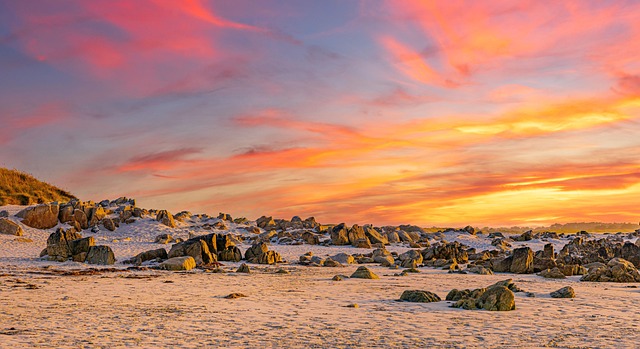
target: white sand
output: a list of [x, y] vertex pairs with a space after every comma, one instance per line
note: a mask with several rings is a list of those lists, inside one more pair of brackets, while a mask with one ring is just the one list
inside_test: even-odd
[[[0, 235], [0, 348], [44, 347], [49, 348], [104, 348], [137, 347], [157, 348], [250, 347], [285, 348], [527, 348], [548, 347], [571, 348], [639, 348], [640, 288], [629, 288], [639, 284], [585, 283], [574, 277], [563, 280], [548, 280], [535, 275], [500, 274], [491, 276], [452, 274], [429, 268], [421, 268], [422, 272], [404, 277], [391, 276], [398, 271], [373, 265], [368, 266], [382, 278], [378, 280], [349, 279], [339, 282], [330, 281], [334, 274], [350, 275], [357, 267], [353, 265], [342, 268], [317, 268], [286, 264], [279, 266], [251, 265], [253, 274], [213, 274], [199, 270], [183, 273], [156, 271], [114, 272], [82, 276], [52, 275], [52, 270], [87, 269], [87, 265], [72, 262], [58, 263], [39, 260], [37, 256], [46, 244], [46, 238], [54, 229], [43, 231], [24, 227], [25, 235], [34, 242], [17, 242], [13, 236]], [[523, 293], [516, 293], [516, 310], [508, 312], [471, 311], [449, 308], [449, 302], [423, 304], [396, 302], [403, 290], [420, 289], [436, 292], [442, 299], [452, 289], [484, 287], [507, 278], [513, 278], [518, 286], [536, 294], [535, 298], [525, 297]], [[128, 226], [124, 225], [115, 232], [101, 232], [95, 235], [97, 243], [111, 245], [119, 261], [143, 251], [161, 246], [150, 242], [158, 233], [167, 232], [186, 238], [190, 230], [183, 224], [175, 230], [164, 227], [149, 219]], [[369, 252], [349, 247], [293, 246], [273, 245], [272, 249], [280, 252], [291, 263], [307, 250], [321, 256], [344, 252]], [[578, 296], [574, 299], [551, 299], [548, 293], [568, 285], [572, 286]], [[488, 246], [490, 239], [461, 235], [456, 238], [475, 247]], [[222, 297], [234, 292], [244, 293], [247, 298], [227, 299]], [[528, 246], [541, 249], [545, 241], [529, 241]], [[240, 263], [225, 263], [225, 270], [234, 271]], [[290, 275], [274, 274], [281, 267], [292, 271]], [[389, 250], [404, 251], [407, 246], [390, 246]], [[8, 208], [13, 214], [21, 208], [13, 206]], [[558, 248], [567, 241], [554, 241]], [[117, 263], [114, 267], [123, 269], [128, 266]], [[360, 308], [345, 307], [356, 302]]]

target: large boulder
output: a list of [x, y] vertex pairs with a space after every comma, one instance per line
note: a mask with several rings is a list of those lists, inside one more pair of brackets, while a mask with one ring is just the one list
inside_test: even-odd
[[423, 263], [423, 257], [419, 250], [410, 250], [406, 252], [399, 255], [398, 257], [401, 262], [401, 266], [404, 268], [414, 268]]
[[24, 233], [22, 228], [16, 223], [6, 218], [0, 218], [0, 234], [5, 234], [18, 236], [22, 236]]
[[355, 263], [355, 259], [352, 255], [345, 253], [339, 253], [335, 255], [330, 257], [332, 260], [337, 262], [341, 264], [353, 264]]
[[177, 271], [190, 270], [196, 268], [196, 263], [192, 256], [183, 256], [179, 257], [170, 258], [160, 264], [159, 267], [161, 269], [173, 271]]
[[476, 308], [483, 309], [491, 311], [504, 311], [515, 310], [515, 296], [513, 292], [506, 287], [502, 286], [495, 286], [489, 288], [480, 296], [476, 302]]
[[182, 256], [189, 256], [193, 257], [197, 265], [206, 265], [217, 261], [217, 258], [210, 252], [207, 244], [205, 241], [198, 238], [194, 238], [183, 242], [179, 243], [173, 245], [168, 255], [169, 258], [177, 257]]
[[330, 233], [331, 241], [333, 245], [348, 245], [349, 243], [348, 229], [347, 229], [345, 224], [341, 222], [341, 224], [335, 226], [331, 229]]
[[38, 229], [49, 229], [55, 227], [58, 223], [59, 205], [52, 203], [50, 204], [44, 204], [32, 207], [29, 207], [21, 211], [16, 215], [22, 219], [22, 223], [30, 227]]
[[82, 229], [87, 229], [89, 226], [89, 221], [87, 215], [84, 211], [79, 209], [75, 209], [73, 213], [73, 219], [81, 228]]
[[70, 246], [70, 242], [81, 238], [81, 235], [77, 233], [74, 229], [70, 229], [66, 230], [59, 228], [54, 233], [50, 234], [47, 240], [47, 253], [49, 260], [54, 260], [62, 262], [73, 256], [72, 251]]
[[261, 242], [253, 245], [246, 251], [245, 256], [248, 262], [252, 263], [263, 264], [275, 264], [283, 261], [282, 260], [280, 254], [274, 251], [269, 251], [268, 246], [265, 242]]
[[176, 224], [174, 218], [172, 214], [166, 210], [161, 210], [157, 213], [156, 220], [156, 221], [160, 222], [165, 225], [171, 228], [175, 228]]
[[238, 262], [242, 260], [242, 254], [240, 250], [237, 246], [228, 246], [227, 248], [218, 252], [218, 260], [221, 261], [225, 261]]
[[412, 302], [426, 303], [435, 302], [441, 301], [441, 298], [437, 295], [433, 293], [428, 291], [418, 290], [407, 290], [402, 293], [400, 299], [401, 301]]
[[115, 264], [115, 258], [114, 254], [112, 250], [109, 246], [91, 246], [88, 253], [85, 261], [90, 264], [105, 265], [110, 265]]
[[91, 236], [89, 237], [81, 238], [69, 241], [68, 242], [69, 249], [69, 253], [73, 260], [77, 262], [85, 262], [86, 258], [91, 247], [95, 245], [95, 239]]
[[93, 227], [98, 225], [106, 216], [106, 212], [102, 206], [97, 206], [89, 208], [89, 214], [87, 215], [89, 219], [89, 224], [88, 222], [89, 227]]
[[74, 221], [74, 209], [73, 205], [69, 203], [70, 204], [66, 204], [59, 207], [59, 211], [58, 218], [60, 222], [61, 223], [65, 223]]
[[510, 273], [525, 274], [533, 273], [533, 262], [534, 256], [531, 248], [527, 247], [522, 247], [513, 250], [512, 258], [512, 262], [510, 268]]
[[375, 250], [374, 250], [372, 254], [374, 262], [379, 263], [383, 266], [389, 267], [390, 266], [394, 265], [395, 261], [393, 255], [389, 251], [384, 248], [380, 248]]
[[640, 274], [633, 264], [630, 262], [621, 258], [613, 258], [605, 265], [597, 265], [590, 268], [587, 275], [585, 275], [580, 279], [581, 281], [604, 282], [640, 282]]
[[354, 224], [348, 231], [347, 233], [349, 241], [350, 242], [352, 246], [357, 246], [357, 244], [358, 240], [362, 239], [366, 239], [368, 240], [366, 236], [363, 228], [356, 224]]
[[389, 240], [387, 236], [380, 233], [372, 227], [365, 227], [364, 230], [366, 236], [372, 244], [376, 244], [377, 243], [385, 245], [389, 245]]

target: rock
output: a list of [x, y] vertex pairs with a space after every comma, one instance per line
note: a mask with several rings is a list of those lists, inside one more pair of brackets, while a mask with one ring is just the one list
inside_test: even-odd
[[476, 229], [471, 226], [467, 226], [463, 228], [463, 232], [464, 231], [471, 235], [475, 235], [476, 233]]
[[273, 228], [277, 225], [276, 224], [272, 217], [270, 217], [262, 216], [256, 220], [256, 225], [260, 228], [266, 229], [269, 228]]
[[5, 210], [1, 210], [3, 211], [0, 211], [0, 218], [8, 218], [9, 216], [9, 212]]
[[596, 266], [589, 268], [588, 274], [583, 276], [580, 280], [582, 281], [603, 282], [640, 282], [640, 274], [632, 263], [621, 258], [612, 258], [606, 265]]
[[218, 252], [218, 260], [221, 261], [227, 261], [238, 262], [242, 260], [242, 254], [239, 248], [235, 246], [228, 246], [227, 248]]
[[406, 252], [399, 255], [398, 258], [402, 263], [401, 262], [401, 267], [406, 268], [414, 268], [418, 265], [423, 263], [423, 257], [419, 250], [410, 250]]
[[530, 247], [522, 247], [513, 250], [512, 258], [512, 262], [510, 268], [510, 272], [515, 273], [522, 274], [526, 274], [533, 273], [533, 253]]
[[359, 238], [361, 239], [357, 239], [352, 245], [357, 248], [363, 248], [368, 249], [372, 248], [372, 246], [370, 242], [367, 238]]
[[72, 256], [71, 250], [69, 245], [71, 241], [82, 238], [80, 234], [76, 233], [74, 229], [65, 230], [59, 227], [54, 233], [50, 234], [47, 240], [47, 255], [49, 256], [49, 260], [54, 260], [62, 262], [67, 260], [68, 258]]
[[373, 279], [379, 279], [379, 277], [374, 273], [364, 266], [360, 266], [350, 277], [352, 278]]
[[400, 298], [401, 301], [412, 302], [427, 303], [434, 302], [438, 302], [442, 299], [437, 295], [433, 293], [428, 291], [418, 290], [405, 290], [402, 294]]
[[[79, 238], [71, 241], [67, 241], [69, 249], [69, 255], [73, 256], [84, 253], [86, 257], [89, 251], [92, 246], [95, 246], [95, 242], [94, 237], [87, 237], [83, 238]], [[80, 261], [84, 263], [84, 260]], [[78, 261], [75, 258], [73, 259]]]
[[334, 281], [343, 281], [343, 280], [348, 278], [348, 276], [342, 275], [336, 275], [331, 279]]
[[110, 231], [115, 231], [116, 229], [116, 225], [113, 219], [109, 218], [105, 218], [103, 219], [102, 220], [102, 224], [104, 227], [106, 229]]
[[243, 263], [242, 263], [238, 269], [235, 271], [238, 273], [249, 273], [251, 272], [249, 266], [247, 264]]
[[552, 259], [555, 258], [554, 248], [553, 244], [549, 243], [547, 245], [546, 243], [543, 249], [543, 252], [541, 257], [544, 258]]
[[414, 241], [413, 237], [407, 232], [403, 230], [398, 230], [397, 233], [399, 238], [401, 242], [413, 243]]
[[315, 245], [319, 244], [320, 241], [319, 236], [311, 232], [304, 232], [301, 236], [302, 240], [304, 240], [304, 242], [310, 245]]
[[[222, 251], [227, 249], [227, 248], [235, 246], [235, 245], [231, 238], [230, 234], [215, 234], [217, 235], [213, 235], [216, 237], [216, 251]], [[213, 236], [210, 238], [213, 240]]]
[[473, 273], [483, 275], [493, 275], [493, 272], [489, 269], [479, 265], [474, 265], [476, 266], [471, 266], [464, 270], [470, 273]]
[[[356, 224], [354, 224], [349, 230], [348, 228], [347, 236], [348, 234], [348, 239], [352, 246], [358, 246], [358, 241], [362, 239], [367, 241], [365, 242], [369, 242], [368, 238], [366, 236], [363, 228]], [[370, 243], [369, 243], [369, 247], [367, 248], [370, 248]]]
[[22, 236], [24, 233], [23, 229], [16, 223], [6, 218], [0, 218], [0, 234], [4, 234], [18, 236]]
[[373, 228], [371, 227], [365, 227], [364, 230], [366, 236], [372, 244], [381, 243], [379, 244], [388, 245], [389, 243], [388, 237], [383, 235]]
[[19, 212], [16, 216], [23, 218], [22, 223], [30, 227], [38, 229], [49, 229], [55, 227], [58, 223], [59, 205], [51, 203], [53, 204], [44, 204], [32, 207], [29, 207]]
[[339, 263], [344, 264], [354, 264], [355, 260], [353, 256], [345, 253], [340, 253], [330, 257], [333, 260]]
[[587, 269], [583, 266], [575, 264], [571, 265], [565, 265], [558, 267], [565, 276], [581, 275], [585, 275], [588, 273]]
[[478, 298], [486, 291], [486, 288], [483, 288], [479, 289], [471, 290], [467, 289], [461, 290], [454, 289], [449, 292], [446, 297], [447, 302], [448, 301], [458, 301], [467, 298], [477, 299]]
[[69, 204], [67, 204], [59, 207], [59, 211], [58, 218], [60, 222], [61, 223], [65, 223], [74, 221], [74, 209], [73, 205]]
[[224, 221], [232, 222], [233, 220], [232, 216], [226, 213], [224, 213], [220, 212], [217, 218]]
[[394, 265], [395, 261], [391, 253], [387, 250], [383, 248], [379, 248], [379, 249], [374, 250], [372, 254], [374, 262], [379, 263], [383, 266], [389, 267], [390, 266]]
[[123, 262], [129, 264], [141, 265], [143, 262], [151, 260], [164, 260], [168, 259], [167, 251], [163, 248], [158, 248], [160, 249], [151, 250], [141, 253], [137, 255], [131, 259]]
[[498, 258], [500, 257], [491, 260], [492, 267], [494, 272], [509, 272], [510, 270], [513, 258], [511, 256], [504, 258]]
[[556, 291], [550, 293], [551, 298], [575, 298], [575, 293], [574, 289], [570, 286], [566, 286]]
[[154, 242], [160, 244], [166, 244], [171, 243], [175, 241], [171, 235], [169, 234], [161, 234], [157, 236], [156, 235]]
[[322, 264], [325, 267], [343, 267], [343, 266], [340, 262], [336, 261], [331, 258], [326, 258]]
[[400, 238], [397, 232], [395, 231], [391, 231], [387, 233], [387, 238], [390, 244], [391, 243], [396, 243], [400, 242]]
[[558, 268], [557, 267], [552, 269], [547, 269], [537, 274], [540, 276], [547, 278], [562, 279], [566, 278], [565, 274]]
[[247, 296], [241, 293], [232, 293], [224, 297], [226, 299], [234, 299], [247, 297]]
[[267, 252], [269, 249], [267, 243], [263, 242], [258, 242], [260, 243], [254, 243], [245, 253], [245, 259], [251, 263], [257, 263], [257, 261], [263, 253]]
[[513, 292], [506, 287], [502, 286], [492, 286], [477, 299], [476, 304], [476, 308], [492, 311], [504, 311], [515, 310], [515, 296]]
[[167, 226], [171, 228], [175, 228], [176, 224], [173, 215], [166, 210], [160, 210], [157, 215], [156, 217], [156, 221], [158, 221]]
[[160, 270], [161, 269], [175, 271], [186, 270], [190, 270], [196, 267], [196, 263], [192, 256], [183, 256], [179, 257], [170, 258], [159, 265]]
[[80, 225], [81, 229], [88, 229], [89, 227], [89, 222], [86, 214], [83, 210], [76, 209], [74, 212], [73, 217], [74, 215], [74, 221], [78, 223]]
[[198, 266], [202, 265], [206, 265], [217, 261], [217, 256], [212, 255], [205, 240], [202, 240], [198, 237], [196, 237], [180, 243], [174, 244], [168, 254], [169, 259], [170, 258], [182, 256], [189, 256], [193, 257], [195, 261]]
[[113, 252], [111, 248], [107, 246], [91, 246], [88, 253], [86, 257], [86, 263], [92, 264], [103, 265], [110, 265], [115, 264], [115, 257]]
[[331, 229], [330, 233], [331, 241], [333, 245], [348, 245], [349, 243], [348, 231], [345, 224], [341, 222], [341, 224], [335, 226]]
[[279, 253], [275, 251], [267, 251], [260, 256], [257, 262], [259, 264], [274, 264], [282, 262], [282, 259]]
[[95, 206], [97, 207], [92, 207], [89, 209], [89, 213], [87, 216], [89, 219], [89, 224], [88, 222], [89, 227], [93, 227], [97, 226], [100, 221], [106, 217], [106, 213], [103, 207], [99, 206]]

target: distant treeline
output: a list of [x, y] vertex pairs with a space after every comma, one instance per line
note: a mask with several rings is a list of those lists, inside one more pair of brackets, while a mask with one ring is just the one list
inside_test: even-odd
[[518, 226], [512, 227], [501, 227], [497, 228], [491, 227], [487, 227], [481, 228], [482, 231], [488, 233], [493, 232], [514, 233], [521, 233], [525, 231], [531, 230], [534, 232], [553, 232], [570, 234], [583, 231], [598, 233], [632, 232], [640, 228], [640, 224], [630, 223], [614, 223], [592, 222], [581, 222], [579, 223], [554, 224], [544, 227], [522, 227]]

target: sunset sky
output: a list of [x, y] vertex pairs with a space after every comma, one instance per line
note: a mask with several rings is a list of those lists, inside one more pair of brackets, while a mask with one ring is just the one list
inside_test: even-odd
[[70, 191], [82, 199], [95, 201], [122, 196], [134, 197], [142, 207], [215, 214], [221, 211], [254, 219], [264, 214], [282, 218], [315, 216], [320, 222], [439, 225], [537, 225], [578, 221], [639, 222], [640, 217], [640, 1], [208, 1], [188, 0], [114, 1], [0, 1], [0, 166], [19, 169]]

